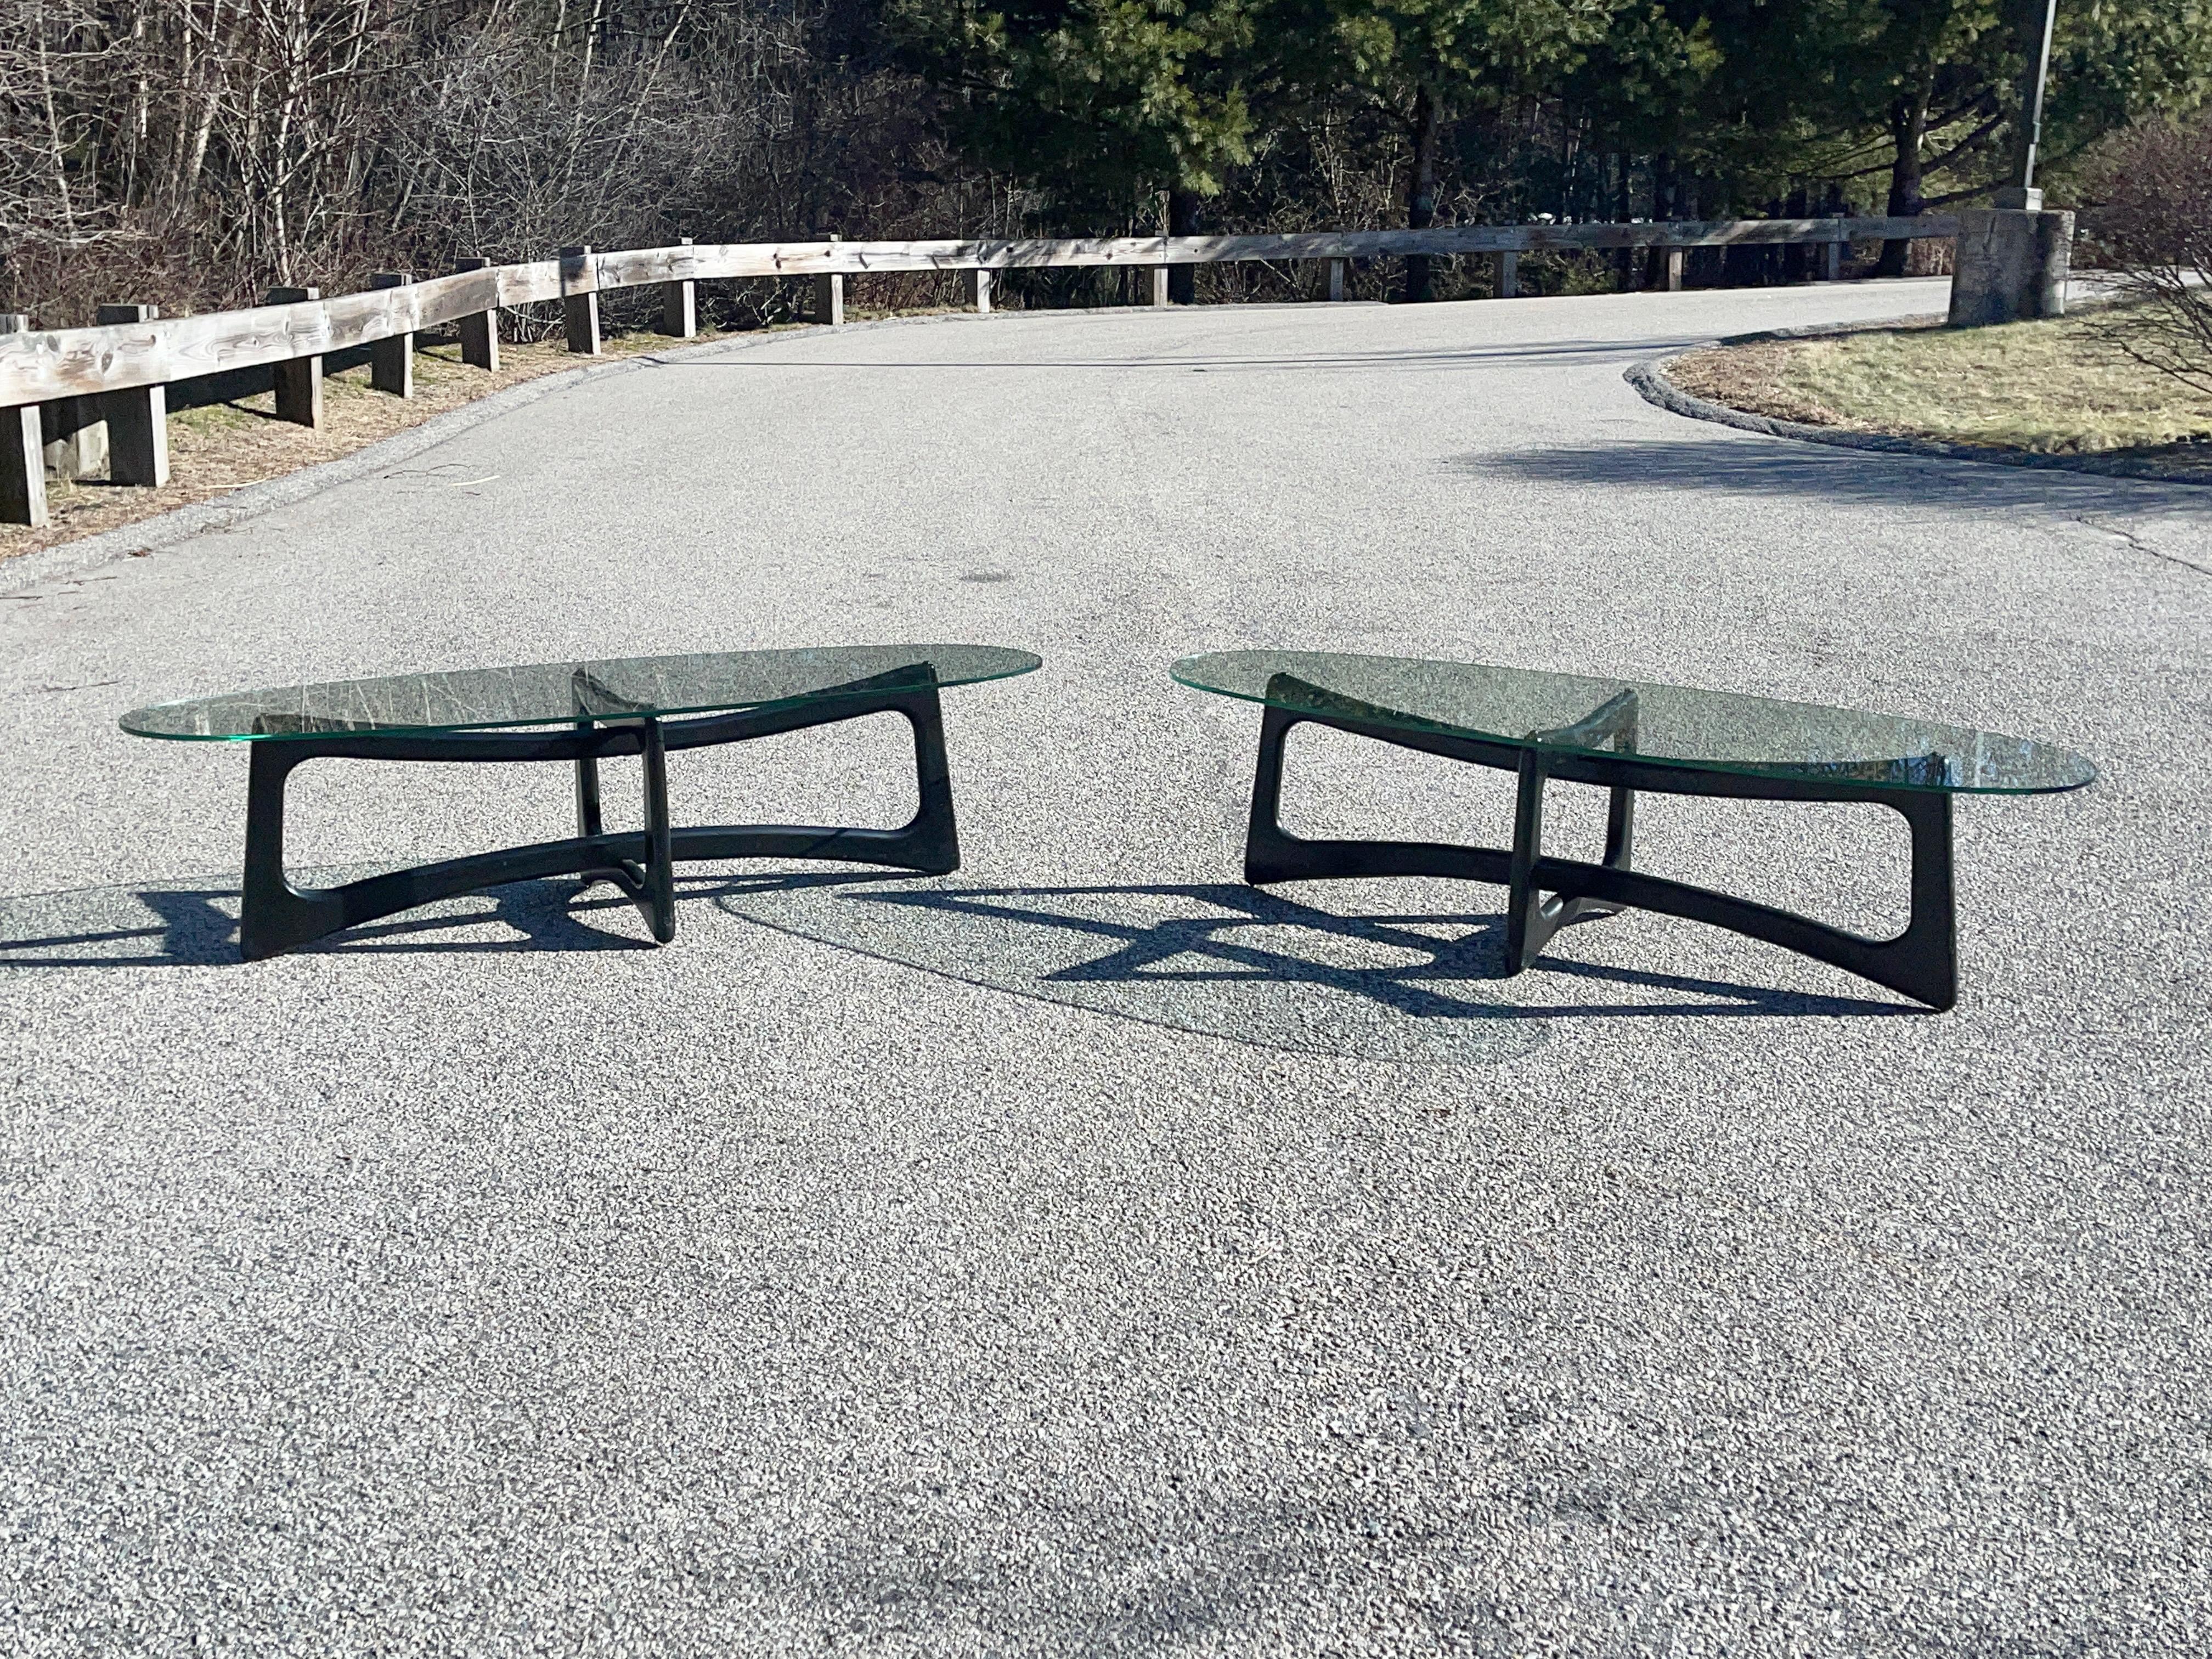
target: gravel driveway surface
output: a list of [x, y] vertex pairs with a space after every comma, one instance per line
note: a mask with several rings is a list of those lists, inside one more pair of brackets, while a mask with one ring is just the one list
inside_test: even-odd
[[[957, 319], [766, 337], [599, 375], [142, 558], [0, 567], [0, 1650], [13, 1654], [2191, 1655], [2212, 1641], [2207, 1030], [2212, 491], [1820, 450], [1679, 419], [1638, 400], [1626, 368], [1720, 332], [1940, 310], [1940, 283], [1400, 307], [1336, 306]], [[1632, 913], [1563, 934], [1540, 970], [1502, 981], [1498, 889], [1413, 881], [1245, 890], [1237, 879], [1257, 711], [1170, 684], [1176, 654], [1273, 645], [1460, 657], [1738, 690], [1980, 724], [2080, 749], [2105, 775], [2078, 795], [1960, 803], [1961, 1004], [1932, 1017], [1843, 975], [1716, 931]], [[249, 968], [231, 950], [245, 754], [124, 738], [114, 715], [150, 699], [303, 679], [578, 656], [902, 639], [993, 641], [1041, 651], [1043, 672], [946, 696], [966, 867], [939, 882], [803, 866], [690, 870], [669, 948], [606, 889], [520, 885]], [[1870, 927], [1903, 913], [1902, 823], [1873, 809], [1646, 799], [1638, 863]], [[312, 868], [416, 860], [566, 832], [563, 770], [321, 764], [298, 777], [296, 860]], [[888, 718], [675, 759], [682, 817], [896, 823], [913, 786]], [[1510, 780], [1308, 730], [1292, 746], [1294, 827], [1503, 840]], [[1595, 836], [1595, 793], [1560, 787], [1565, 835]]]

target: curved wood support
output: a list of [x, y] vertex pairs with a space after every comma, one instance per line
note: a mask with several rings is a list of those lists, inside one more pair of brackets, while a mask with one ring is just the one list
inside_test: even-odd
[[[1245, 879], [1256, 886], [1289, 880], [1421, 875], [1507, 885], [1507, 975], [1528, 967], [1560, 927], [1633, 907], [1725, 928], [1833, 965], [1943, 1012], [1957, 1000], [1952, 797], [1948, 792], [1704, 770], [1634, 756], [1633, 704], [1603, 729], [1624, 752], [1558, 754], [1544, 745], [1563, 733], [1536, 733], [1520, 744], [1451, 737], [1342, 714], [1302, 714], [1271, 705], [1265, 708], [1246, 849]], [[1637, 790], [1741, 799], [1871, 803], [1900, 813], [1911, 829], [1911, 917], [1894, 939], [1874, 939], [1774, 907], [1631, 869], [1634, 793]], [[1412, 842], [1306, 839], [1290, 835], [1279, 823], [1284, 744], [1291, 729], [1308, 722], [1518, 775], [1515, 846], [1510, 849]], [[1553, 776], [1607, 787], [1611, 794], [1606, 857], [1596, 864], [1544, 855], [1540, 848], [1543, 786]], [[1568, 731], [1586, 743], [1601, 711]]]
[[[264, 738], [252, 743], [240, 938], [245, 960], [263, 960], [363, 922], [506, 883], [573, 874], [614, 883], [638, 904], [657, 943], [669, 943], [675, 933], [673, 866], [677, 861], [791, 857], [869, 863], [939, 875], [957, 869], [961, 860], [935, 678], [896, 673], [856, 683], [844, 696], [783, 708], [665, 721], [653, 717], [594, 714], [564, 730], [404, 734], [334, 733]], [[442, 860], [324, 889], [295, 887], [284, 871], [285, 784], [297, 767], [318, 758], [495, 763], [568, 760], [576, 766], [577, 836]], [[676, 827], [669, 822], [666, 752], [777, 734], [884, 712], [901, 714], [914, 729], [920, 802], [915, 818], [897, 830], [771, 825]], [[598, 763], [602, 757], [633, 754], [643, 759], [644, 828], [611, 834], [603, 830]]]

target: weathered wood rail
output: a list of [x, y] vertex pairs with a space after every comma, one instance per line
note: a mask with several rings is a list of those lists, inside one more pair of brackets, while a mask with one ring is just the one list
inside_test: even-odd
[[1498, 296], [1516, 295], [1518, 255], [1536, 251], [1667, 249], [1668, 287], [1680, 287], [1683, 253], [1691, 248], [1782, 245], [1825, 247], [1824, 276], [1837, 276], [1842, 247], [1851, 241], [1955, 237], [1955, 217], [1929, 216], [1910, 219], [1816, 219], [1511, 226], [1174, 238], [695, 245], [632, 251], [563, 250], [559, 258], [497, 267], [473, 258], [452, 274], [418, 282], [409, 273], [379, 273], [367, 291], [325, 299], [313, 289], [276, 289], [262, 307], [164, 319], [145, 306], [103, 307], [95, 327], [38, 332], [23, 316], [0, 316], [0, 523], [43, 524], [46, 474], [156, 486], [167, 481], [167, 387], [181, 380], [274, 366], [279, 417], [313, 427], [322, 423], [321, 360], [336, 353], [373, 348], [372, 384], [402, 397], [411, 395], [412, 336], [457, 325], [467, 363], [496, 368], [500, 309], [561, 301], [569, 349], [592, 355], [599, 349], [598, 295], [612, 290], [659, 287], [662, 332], [683, 338], [696, 332], [695, 283], [704, 280], [812, 277], [816, 321], [842, 322], [843, 278], [882, 272], [968, 271], [975, 308], [989, 311], [993, 271], [1036, 267], [1125, 267], [1151, 270], [1152, 304], [1165, 306], [1170, 266], [1224, 262], [1328, 262], [1328, 297], [1343, 299], [1350, 260], [1488, 254], [1498, 258]]

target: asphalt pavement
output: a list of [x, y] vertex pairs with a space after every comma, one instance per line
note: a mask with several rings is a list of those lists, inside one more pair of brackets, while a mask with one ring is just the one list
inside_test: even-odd
[[[2212, 1644], [2212, 1334], [2207, 1111], [2212, 490], [1818, 448], [1685, 420], [1641, 402], [1623, 371], [1718, 333], [1940, 311], [1940, 282], [1397, 307], [1349, 305], [957, 318], [760, 336], [597, 373], [368, 454], [152, 546], [0, 565], [0, 1650], [13, 1654], [2182, 1655]], [[1941, 1016], [1772, 947], [1649, 914], [1570, 928], [1534, 971], [1503, 979], [1499, 889], [1426, 880], [1245, 889], [1238, 879], [1257, 711], [1170, 682], [1177, 655], [1265, 646], [1467, 658], [1918, 714], [2063, 744], [2101, 769], [2085, 792], [1959, 805], [1960, 1004]], [[965, 867], [935, 881], [799, 865], [687, 871], [669, 946], [607, 889], [526, 883], [251, 967], [234, 959], [243, 747], [131, 739], [115, 716], [155, 699], [321, 678], [580, 657], [915, 639], [1035, 649], [1042, 672], [945, 696]], [[1645, 800], [1638, 865], [1872, 928], [1903, 912], [1903, 825], [1876, 808]], [[297, 775], [293, 859], [308, 871], [416, 860], [566, 833], [563, 769], [327, 763]], [[673, 759], [679, 820], [897, 823], [912, 804], [909, 750], [889, 716]], [[1293, 827], [1502, 841], [1511, 780], [1309, 729], [1291, 746]], [[1559, 834], [1594, 838], [1597, 805], [1562, 787]]]

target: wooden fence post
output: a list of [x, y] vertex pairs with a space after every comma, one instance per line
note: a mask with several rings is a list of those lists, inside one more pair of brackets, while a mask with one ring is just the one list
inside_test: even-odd
[[[1845, 239], [1830, 241], [1825, 246], [1821, 266], [1822, 279], [1831, 283], [1840, 281], [1843, 255], [1849, 240]], [[1838, 218], [1838, 230], [1842, 230], [1842, 221]]]
[[[285, 361], [273, 366], [276, 416], [280, 420], [319, 430], [324, 423], [323, 358], [319, 355]], [[275, 287], [268, 291], [266, 303], [272, 305], [299, 303], [319, 299], [318, 287]]]
[[[833, 327], [842, 325], [843, 319], [844, 286], [842, 274], [825, 273], [816, 277], [813, 300], [812, 319], [815, 323]], [[826, 239], [834, 245], [842, 240], [839, 234], [832, 234]]]
[[988, 315], [992, 309], [993, 274], [988, 269], [978, 267], [969, 273], [970, 296], [975, 313], [980, 315]]
[[[34, 404], [0, 410], [0, 522], [39, 527], [48, 523], [45, 484], [45, 463], [40, 405]], [[29, 331], [31, 319], [23, 313], [0, 313], [0, 335]]]
[[1678, 292], [1682, 290], [1686, 252], [1680, 248], [1670, 248], [1666, 251], [1666, 288], [1668, 292]]
[[567, 350], [578, 355], [600, 355], [601, 343], [596, 274], [589, 246], [572, 246], [561, 249], [561, 278]]
[[0, 410], [0, 522], [40, 528], [48, 522], [40, 409], [36, 404]]
[[[28, 407], [31, 428], [40, 444], [39, 471], [67, 481], [98, 476], [107, 465], [107, 431], [96, 398], [79, 396], [55, 399]], [[10, 505], [0, 515], [0, 522], [26, 522], [12, 514], [19, 510], [27, 514], [32, 493], [27, 471], [19, 482], [14, 463], [16, 411], [11, 409], [0, 416], [4, 427], [5, 455], [0, 460], [8, 481], [0, 484], [0, 494]], [[23, 313], [0, 313], [0, 335], [30, 331], [32, 318]], [[43, 476], [36, 491], [40, 504], [38, 522], [45, 522]]]
[[97, 397], [78, 396], [48, 401], [40, 408], [46, 471], [58, 479], [75, 480], [104, 476], [108, 465], [108, 433]]
[[1170, 303], [1170, 268], [1164, 264], [1152, 268], [1152, 305], [1157, 308], [1166, 308]]
[[[681, 339], [692, 338], [697, 334], [696, 283], [686, 278], [660, 283], [660, 316], [658, 331], [664, 335]], [[688, 247], [694, 245], [691, 236], [680, 237], [677, 245]]]
[[1327, 297], [1330, 302], [1344, 301], [1346, 297], [1347, 260], [1340, 258], [1328, 260]]
[[[496, 309], [465, 315], [457, 320], [464, 363], [495, 374], [499, 368], [499, 340]], [[455, 260], [455, 273], [489, 269], [492, 262], [487, 258], [473, 256]]]
[[[411, 398], [413, 392], [413, 372], [414, 335], [410, 331], [371, 343], [371, 388], [404, 398]], [[380, 271], [371, 274], [370, 285], [373, 289], [395, 289], [413, 283], [412, 272]]]
[[1518, 251], [1507, 250], [1498, 252], [1495, 298], [1513, 298], [1518, 296]]
[[[159, 385], [100, 393], [100, 403], [109, 434], [109, 477], [112, 483], [155, 488], [167, 485], [170, 474], [167, 427], [166, 386]], [[101, 305], [96, 308], [96, 324], [103, 326], [149, 323], [159, 319], [159, 307], [147, 305]]]

